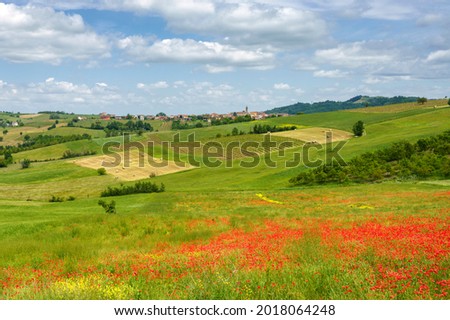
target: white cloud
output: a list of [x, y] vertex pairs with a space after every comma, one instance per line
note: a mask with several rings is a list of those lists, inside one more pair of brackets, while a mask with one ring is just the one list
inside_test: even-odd
[[98, 83], [92, 86], [85, 84], [78, 84], [67, 81], [60, 81], [51, 77], [41, 82], [33, 83], [21, 86], [5, 83], [0, 88], [0, 107], [14, 108], [18, 110], [32, 111], [34, 112], [45, 109], [62, 109], [68, 111], [92, 113], [96, 109], [102, 108], [109, 109], [118, 105], [126, 105], [131, 102], [119, 92], [117, 88], [112, 87], [105, 83]]
[[118, 47], [126, 52], [129, 56], [138, 61], [151, 63], [162, 62], [195, 63], [209, 65], [213, 65], [217, 68], [236, 67], [256, 68], [263, 67], [271, 67], [274, 59], [274, 55], [260, 50], [244, 50], [228, 45], [224, 45], [217, 42], [198, 41], [190, 39], [185, 40], [181, 39], [169, 39], [159, 40], [152, 43], [140, 36], [133, 36], [122, 39], [118, 41]]
[[331, 78], [341, 78], [346, 76], [350, 73], [347, 72], [344, 72], [340, 70], [336, 69], [337, 70], [319, 70], [314, 72], [314, 77]]
[[171, 86], [165, 81], [160, 81], [153, 83], [149, 84], [139, 83], [137, 84], [137, 88], [143, 90], [163, 89], [169, 88]]
[[22, 7], [11, 4], [0, 3], [0, 58], [16, 62], [33, 62], [37, 61], [58, 64], [64, 59], [69, 58], [80, 60], [109, 56], [109, 43], [105, 38], [88, 29], [80, 15], [67, 15], [61, 12], [56, 12], [52, 9], [29, 6]]
[[35, 0], [31, 2], [62, 9], [92, 8], [102, 10], [109, 10], [133, 12], [140, 15], [145, 14], [154, 14], [164, 17], [170, 29], [180, 33], [194, 33], [211, 36], [217, 39], [227, 38], [230, 44], [244, 46], [252, 46], [270, 48], [298, 48], [309, 47], [326, 41], [328, 37], [328, 31], [326, 21], [311, 10], [298, 7], [295, 3], [288, 1], [281, 2], [267, 1], [185, 0], [167, 0], [163, 1], [147, 0], [107, 0], [93, 1], [83, 0], [67, 2], [52, 0]]
[[395, 81], [410, 81], [415, 79], [410, 75], [391, 75], [389, 76], [370, 76], [364, 80], [364, 83], [371, 85], [389, 83]]
[[366, 66], [377, 66], [381, 64], [389, 63], [395, 60], [396, 53], [393, 49], [389, 47], [389, 44], [382, 41], [364, 41], [358, 42], [341, 44], [335, 48], [316, 51], [315, 56], [320, 60], [337, 66], [341, 66], [349, 68], [354, 68]]
[[369, 8], [362, 13], [362, 17], [375, 19], [388, 20], [404, 20], [408, 19], [415, 18], [419, 13], [415, 7], [411, 5], [411, 1], [398, 1], [394, 2], [389, 0], [372, 0], [368, 2]]
[[279, 6], [273, 5], [243, 2], [238, 3], [224, 3], [216, 4], [214, 12], [208, 12], [200, 20], [195, 17], [186, 16], [182, 19], [169, 19], [169, 26], [176, 30], [186, 32], [194, 32], [226, 38], [228, 42], [234, 45], [260, 47], [276, 49], [281, 48], [299, 48], [310, 47], [322, 43], [327, 40], [328, 36], [327, 24], [319, 16], [308, 10], [300, 10], [290, 6]]
[[213, 65], [208, 64], [205, 66], [205, 70], [209, 73], [219, 73], [230, 72], [234, 70], [235, 70], [235, 68], [231, 66], [227, 66]]
[[426, 57], [426, 62], [438, 62], [450, 63], [450, 49], [448, 50], [441, 50], [435, 51], [429, 54], [427, 58]]
[[291, 88], [289, 84], [283, 83], [277, 83], [273, 85], [274, 89], [279, 90], [290, 90]]

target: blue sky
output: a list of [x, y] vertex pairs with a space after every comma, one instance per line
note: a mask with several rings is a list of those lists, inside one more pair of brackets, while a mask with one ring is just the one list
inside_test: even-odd
[[396, 0], [338, 0], [334, 1], [244, 0], [164, 0], [75, 0], [71, 1], [32, 0], [0, 2], [0, 110], [31, 112], [42, 110], [60, 110], [82, 113], [98, 113], [104, 111], [120, 114], [132, 113], [155, 114], [161, 111], [171, 114], [193, 114], [235, 111], [248, 106], [250, 110], [264, 110], [301, 101], [346, 100], [356, 95], [386, 96], [405, 95], [441, 98], [450, 94], [450, 5], [449, 1]]

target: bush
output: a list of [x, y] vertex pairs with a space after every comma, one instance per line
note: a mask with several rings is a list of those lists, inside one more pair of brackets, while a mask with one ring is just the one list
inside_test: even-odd
[[8, 166], [8, 163], [4, 160], [6, 159], [0, 159], [0, 168], [4, 168]]
[[75, 152], [71, 150], [66, 150], [63, 154], [62, 158], [65, 159], [73, 158], [78, 157], [93, 155], [97, 154], [96, 153], [95, 151], [91, 151]]
[[107, 173], [105, 168], [99, 168], [98, 170], [97, 168], [97, 173], [101, 176], [106, 175]]
[[138, 182], [133, 186], [124, 186], [118, 187], [112, 188], [114, 187], [109, 187], [101, 193], [101, 197], [105, 197], [120, 196], [133, 194], [148, 193], [157, 193], [164, 192], [166, 187], [162, 183], [159, 188], [155, 183], [149, 182]]
[[59, 197], [52, 195], [51, 199], [48, 201], [53, 203], [60, 202], [64, 202], [64, 198], [63, 197]]
[[110, 214], [116, 214], [116, 204], [114, 200], [109, 203], [108, 203], [103, 200], [99, 200], [98, 204], [104, 208], [105, 212], [105, 213]]
[[31, 160], [27, 159], [25, 159], [20, 162], [21, 164], [22, 169], [26, 169], [30, 167], [31, 163]]

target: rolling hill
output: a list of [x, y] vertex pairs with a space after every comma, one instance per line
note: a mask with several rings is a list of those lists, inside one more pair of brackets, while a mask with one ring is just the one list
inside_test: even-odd
[[368, 106], [372, 107], [375, 106], [383, 106], [387, 105], [411, 102], [416, 102], [419, 97], [410, 97], [398, 96], [390, 98], [384, 97], [371, 97], [358, 95], [346, 101], [341, 102], [337, 101], [327, 101], [311, 103], [304, 103], [300, 102], [291, 105], [279, 107], [266, 111], [267, 114], [284, 113], [290, 114], [307, 113], [314, 113], [335, 111], [360, 108]]

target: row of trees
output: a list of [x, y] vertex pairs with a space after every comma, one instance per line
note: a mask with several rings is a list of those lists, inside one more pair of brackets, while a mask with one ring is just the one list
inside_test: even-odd
[[92, 137], [88, 134], [74, 134], [72, 135], [63, 136], [59, 135], [40, 135], [33, 137], [28, 136], [23, 143], [16, 146], [0, 146], [0, 155], [4, 155], [6, 152], [13, 153], [17, 153], [23, 151], [35, 149], [57, 144], [81, 140], [90, 140]]
[[418, 140], [415, 144], [405, 141], [398, 142], [387, 148], [373, 152], [368, 152], [354, 158], [344, 165], [336, 163], [331, 163], [325, 164], [317, 168], [301, 173], [288, 181], [293, 185], [303, 185], [333, 183], [342, 183], [351, 181], [360, 183], [365, 182], [371, 182], [398, 178], [403, 179], [414, 178], [418, 178], [422, 179], [431, 177], [440, 178], [450, 178], [450, 131], [447, 131], [440, 135]]
[[[145, 122], [140, 120], [134, 121], [130, 120], [124, 123], [117, 121], [111, 121], [104, 125], [99, 120], [91, 124], [90, 129], [97, 130], [104, 130], [108, 137], [121, 135], [125, 133], [137, 133], [141, 134], [145, 132], [150, 132], [154, 130], [150, 123]], [[74, 126], [72, 119], [72, 123], [69, 123], [69, 126]]]
[[289, 126], [278, 126], [274, 125], [272, 126], [268, 124], [258, 124], [254, 126], [250, 132], [250, 134], [262, 134], [270, 132], [279, 132], [284, 131], [295, 130], [297, 127], [295, 125]]
[[254, 120], [250, 115], [238, 116], [235, 114], [234, 118], [229, 117], [231, 118], [213, 119], [211, 121], [211, 125], [214, 126], [230, 124], [236, 123], [249, 122]]
[[133, 194], [150, 193], [159, 193], [165, 191], [165, 187], [163, 183], [159, 186], [154, 183], [150, 182], [140, 182], [135, 183], [135, 185], [131, 186], [109, 187], [101, 193], [101, 197], [105, 197], [120, 196]]

